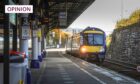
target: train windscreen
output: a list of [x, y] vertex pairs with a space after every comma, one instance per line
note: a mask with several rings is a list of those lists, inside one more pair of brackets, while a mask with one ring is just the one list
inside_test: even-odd
[[103, 45], [103, 38], [104, 40], [103, 35], [99, 34], [95, 34], [94, 36], [94, 40], [93, 41], [94, 45]]
[[82, 37], [84, 38], [83, 43], [85, 45], [103, 45], [104, 40], [103, 42], [104, 39], [104, 36], [101, 34], [86, 34]]

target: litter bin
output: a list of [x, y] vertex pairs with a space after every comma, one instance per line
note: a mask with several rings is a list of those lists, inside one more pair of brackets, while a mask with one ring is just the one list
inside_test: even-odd
[[[9, 64], [10, 68], [9, 66], [10, 71], [9, 69], [10, 73], [9, 77], [10, 81], [9, 79], [10, 83], [11, 84], [20, 84], [20, 82], [23, 82], [25, 84], [26, 78], [26, 71], [27, 63], [24, 62], [24, 56], [23, 55], [25, 54], [21, 53], [17, 52], [19, 53], [13, 53], [15, 54], [11, 53], [10, 54], [10, 58], [9, 56], [10, 60], [10, 66]], [[0, 84], [3, 84], [3, 56], [4, 55], [0, 54]]]

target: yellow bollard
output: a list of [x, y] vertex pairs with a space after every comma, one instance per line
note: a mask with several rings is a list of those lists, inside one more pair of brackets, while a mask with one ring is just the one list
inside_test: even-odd
[[23, 80], [19, 80], [19, 84], [24, 84]]

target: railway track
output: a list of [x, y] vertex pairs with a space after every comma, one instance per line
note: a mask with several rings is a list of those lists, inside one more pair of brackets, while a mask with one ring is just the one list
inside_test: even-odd
[[126, 63], [113, 61], [106, 59], [101, 67], [103, 67], [113, 70], [117, 72], [125, 75], [135, 79], [138, 80], [140, 80], [140, 72], [137, 72], [136, 65], [128, 64]]
[[[140, 81], [140, 72], [137, 72], [136, 65], [130, 64], [129, 64], [122, 62], [115, 61], [113, 60], [114, 61], [107, 59], [106, 59], [102, 65], [98, 65], [101, 67], [113, 70], [114, 71], [127, 76], [137, 80]], [[94, 63], [96, 62], [89, 61], [87, 62]]]
[[116, 65], [123, 67], [127, 69], [133, 70], [137, 70], [136, 65], [132, 64], [130, 64], [122, 62], [111, 60], [107, 59], [103, 62], [107, 62], [111, 64]]

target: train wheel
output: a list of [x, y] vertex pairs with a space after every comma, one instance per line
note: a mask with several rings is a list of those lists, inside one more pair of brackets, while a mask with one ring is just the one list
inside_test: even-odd
[[104, 59], [103, 58], [99, 58], [99, 62], [102, 63], [103, 63]]
[[86, 57], [83, 59], [86, 61], [88, 61], [88, 58]]
[[88, 62], [90, 61], [90, 58], [87, 56], [85, 56], [84, 60]]
[[79, 56], [79, 58], [83, 59], [83, 57], [80, 53]]
[[104, 61], [104, 58], [98, 58], [99, 65], [102, 65]]

